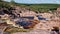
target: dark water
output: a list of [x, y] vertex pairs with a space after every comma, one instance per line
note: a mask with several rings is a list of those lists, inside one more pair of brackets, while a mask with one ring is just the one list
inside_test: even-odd
[[[22, 19], [21, 17], [19, 21], [17, 21], [17, 25], [18, 24], [22, 26], [28, 26], [32, 24], [31, 22], [24, 21], [26, 20], [24, 18], [31, 20], [35, 19], [33, 18], [35, 17], [23, 17]], [[46, 18], [41, 18], [43, 17], [38, 16], [38, 19], [41, 20], [46, 20]]]
[[37, 16], [39, 20], [46, 20], [46, 18], [42, 18], [41, 16]]
[[[41, 16], [37, 16], [39, 20], [46, 20], [46, 18], [42, 18]], [[31, 20], [32, 20], [35, 18], [33, 17], [23, 17]]]
[[[15, 23], [17, 24], [24, 27], [26, 26], [30, 26], [34, 23], [26, 21], [26, 19], [33, 20], [34, 20], [34, 17], [22, 17]], [[46, 18], [41, 18], [43, 17], [38, 16], [38, 19], [41, 20], [46, 20]]]
[[33, 17], [21, 17], [19, 21], [17, 21], [17, 25], [18, 24], [22, 26], [28, 26], [32, 25], [32, 22], [29, 22], [24, 19], [34, 20], [33, 19], [35, 18]]
[[24, 18], [32, 20], [34, 19], [33, 15], [32, 17], [22, 17], [20, 18]]
[[16, 23], [22, 26], [29, 26], [33, 24], [30, 22], [25, 21], [21, 21], [21, 22]]

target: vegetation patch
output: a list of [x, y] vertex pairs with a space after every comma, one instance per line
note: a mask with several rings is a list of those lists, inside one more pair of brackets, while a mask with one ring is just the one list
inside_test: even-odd
[[29, 32], [33, 29], [24, 29], [18, 28], [12, 27], [14, 28], [6, 28], [4, 32], [16, 33], [17, 32]]

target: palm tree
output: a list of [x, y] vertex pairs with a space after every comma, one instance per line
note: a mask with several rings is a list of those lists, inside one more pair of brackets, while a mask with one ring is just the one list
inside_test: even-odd
[[10, 5], [15, 5], [16, 2], [13, 0], [11, 0]]
[[12, 2], [10, 3], [15, 4], [15, 1], [13, 0], [10, 1]]

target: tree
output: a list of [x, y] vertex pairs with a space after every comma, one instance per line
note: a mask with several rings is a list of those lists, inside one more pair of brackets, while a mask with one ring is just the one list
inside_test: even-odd
[[11, 2], [10, 3], [14, 5], [17, 3], [13, 0], [11, 0]]
[[0, 0], [1, 3], [3, 0]]

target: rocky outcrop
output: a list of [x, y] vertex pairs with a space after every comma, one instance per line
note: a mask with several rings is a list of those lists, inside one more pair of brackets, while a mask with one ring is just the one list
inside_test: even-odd
[[[53, 13], [39, 13], [40, 16], [42, 16], [43, 18], [46, 18], [51, 20], [38, 20], [38, 18], [36, 17], [37, 14], [35, 12], [26, 9], [25, 8], [17, 7], [18, 6], [10, 7], [8, 10], [7, 8], [0, 8], [0, 21], [2, 19], [2, 20], [5, 20], [5, 22], [7, 22], [7, 24], [6, 23], [2, 23], [2, 21], [1, 21], [0, 26], [2, 25], [3, 27], [5, 24], [7, 25], [7, 24], [12, 24], [12, 26], [14, 26], [14, 27], [20, 27], [20, 26], [23, 26], [23, 28], [27, 29], [34, 28], [34, 30], [46, 30], [46, 31], [50, 31], [50, 32], [56, 28], [58, 29], [60, 27], [60, 12], [57, 11]], [[35, 17], [34, 20], [29, 20], [29, 19], [21, 19], [21, 17], [30, 17], [31, 16]], [[21, 21], [23, 20], [24, 22]], [[23, 25], [21, 23], [23, 23]], [[24, 20], [26, 20], [24, 21]], [[17, 22], [17, 21], [19, 21]], [[25, 21], [27, 21], [25, 22]], [[18, 23], [18, 22], [20, 22]], [[57, 9], [58, 10], [58, 9]], [[2, 24], [1, 24], [2, 23]]]

